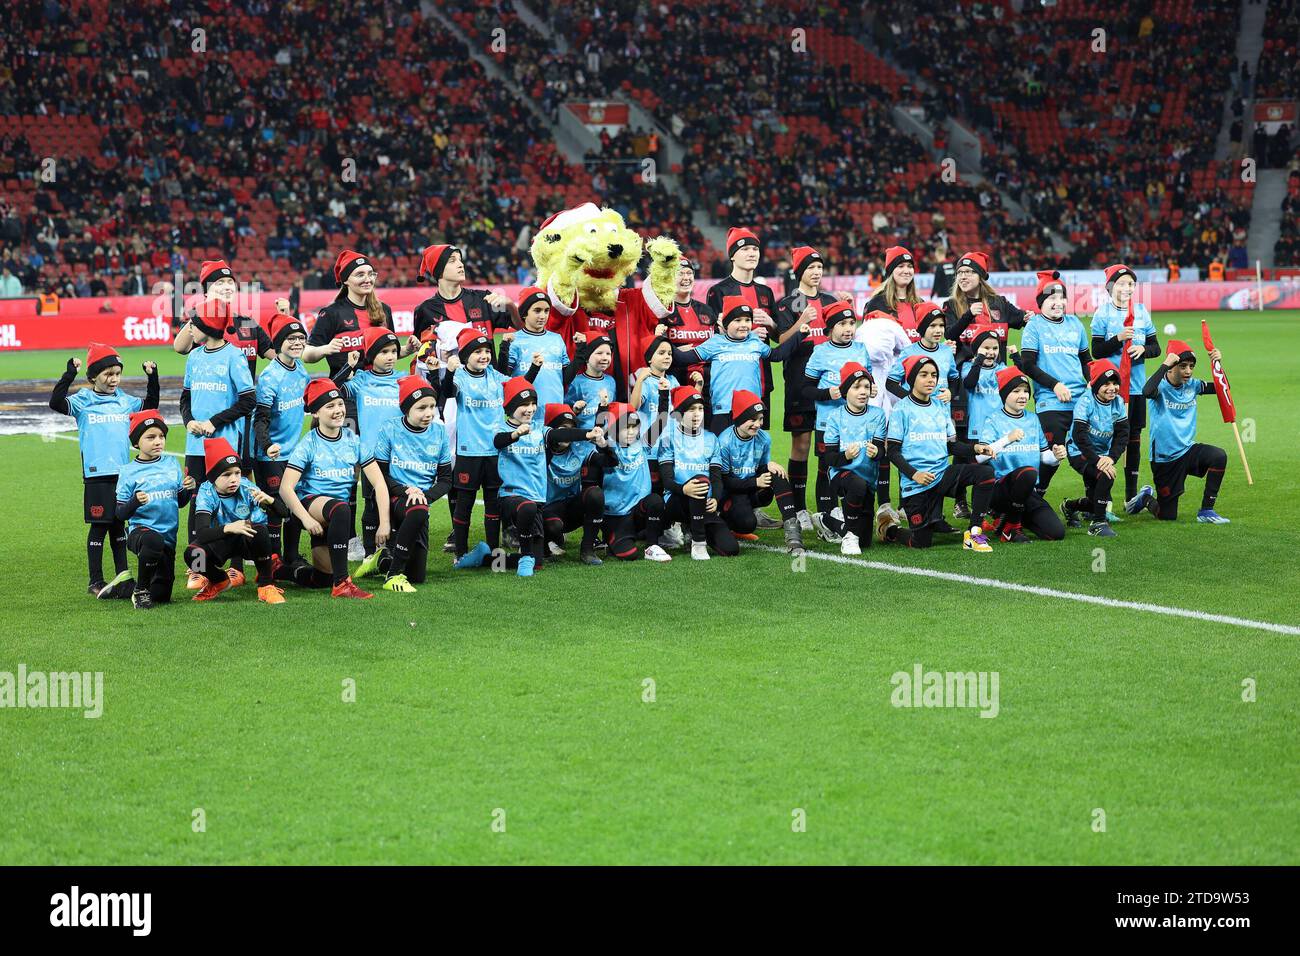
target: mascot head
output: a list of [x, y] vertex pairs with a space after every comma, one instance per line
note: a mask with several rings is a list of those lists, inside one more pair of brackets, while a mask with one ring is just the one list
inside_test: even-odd
[[552, 216], [540, 226], [531, 245], [531, 252], [538, 274], [538, 285], [545, 288], [550, 284], [561, 296], [567, 298], [576, 289], [580, 306], [590, 311], [612, 313], [616, 306], [618, 290], [635, 270], [642, 255], [643, 243], [639, 235], [626, 226], [621, 215], [613, 210], [586, 203]]

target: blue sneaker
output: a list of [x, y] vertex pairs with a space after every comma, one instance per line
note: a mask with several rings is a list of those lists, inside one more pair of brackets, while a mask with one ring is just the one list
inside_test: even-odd
[[454, 569], [463, 570], [481, 567], [490, 555], [492, 551], [486, 542], [480, 542], [476, 547], [454, 562]]
[[533, 576], [535, 567], [535, 558], [530, 555], [520, 557], [517, 568], [517, 575], [521, 577], [528, 577]]
[[1156, 496], [1153, 487], [1145, 484], [1134, 497], [1125, 503], [1125, 512], [1129, 515], [1135, 515], [1145, 510], [1155, 513]]
[[1229, 524], [1231, 520], [1219, 514], [1213, 509], [1203, 509], [1197, 512], [1197, 521], [1201, 523], [1222, 524]]
[[1123, 518], [1111, 511], [1108, 506], [1106, 513], [1106, 522], [1113, 524], [1123, 523]]

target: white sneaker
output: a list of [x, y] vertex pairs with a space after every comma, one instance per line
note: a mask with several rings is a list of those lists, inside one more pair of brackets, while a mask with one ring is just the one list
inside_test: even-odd
[[644, 558], [649, 561], [660, 562], [668, 562], [672, 560], [671, 556], [658, 545], [654, 545], [646, 548], [643, 554]]
[[852, 533], [846, 533], [843, 537], [841, 543], [841, 554], [848, 556], [856, 556], [861, 554], [860, 540], [856, 534]]
[[663, 531], [660, 536], [660, 544], [666, 548], [681, 548], [685, 543], [685, 539], [680, 525], [675, 523]]
[[822, 540], [831, 543], [837, 543], [842, 540], [841, 536], [833, 531], [826, 523], [824, 519], [820, 513], [813, 513], [811, 516], [811, 522], [815, 531]]
[[757, 529], [762, 530], [769, 530], [781, 528], [782, 526], [781, 522], [775, 519], [763, 511], [759, 511], [757, 515]]
[[801, 531], [809, 531], [813, 530], [813, 524], [810, 514], [806, 508], [797, 512], [797, 517]]
[[691, 545], [691, 558], [694, 560], [710, 560], [710, 556], [708, 552], [707, 544], [704, 542], [695, 542], [693, 541]]
[[565, 551], [563, 547], [554, 541], [548, 541], [547, 544], [549, 554], [555, 558], [560, 558], [565, 555]]
[[844, 522], [844, 516], [842, 508], [838, 505], [830, 512], [830, 516], [840, 522]]
[[363, 561], [366, 557], [363, 540], [360, 536], [349, 539], [348, 548], [348, 560], [356, 562]]

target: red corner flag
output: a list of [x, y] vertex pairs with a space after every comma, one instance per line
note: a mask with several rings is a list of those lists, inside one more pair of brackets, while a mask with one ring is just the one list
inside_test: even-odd
[[[1234, 423], [1236, 418], [1236, 410], [1228, 379], [1220, 361], [1216, 360], [1212, 364], [1212, 373], [1222, 415], [1225, 423]], [[1202, 320], [1202, 333], [1204, 345], [1208, 353], [1214, 351], [1214, 346], [1207, 321]]]
[[[1121, 383], [1121, 400], [1128, 406], [1130, 399], [1130, 384], [1132, 360], [1129, 349], [1133, 344], [1132, 338], [1122, 344], [1122, 354], [1119, 372]], [[1131, 296], [1128, 301], [1126, 317], [1124, 323], [1124, 328], [1132, 330], [1135, 318], [1133, 304], [1133, 297]]]

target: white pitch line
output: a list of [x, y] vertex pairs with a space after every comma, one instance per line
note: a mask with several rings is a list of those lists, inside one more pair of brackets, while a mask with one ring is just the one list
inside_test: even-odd
[[[1300, 627], [1149, 603], [1115, 599], [1101, 596], [1076, 593], [1051, 588], [977, 577], [925, 568], [901, 566], [835, 554], [805, 551], [806, 557], [875, 570], [937, 579], [950, 582], [997, 589], [1108, 607], [1127, 609], [1290, 635], [1300, 635]], [[745, 544], [747, 548], [785, 555], [785, 549], [767, 545]]]

